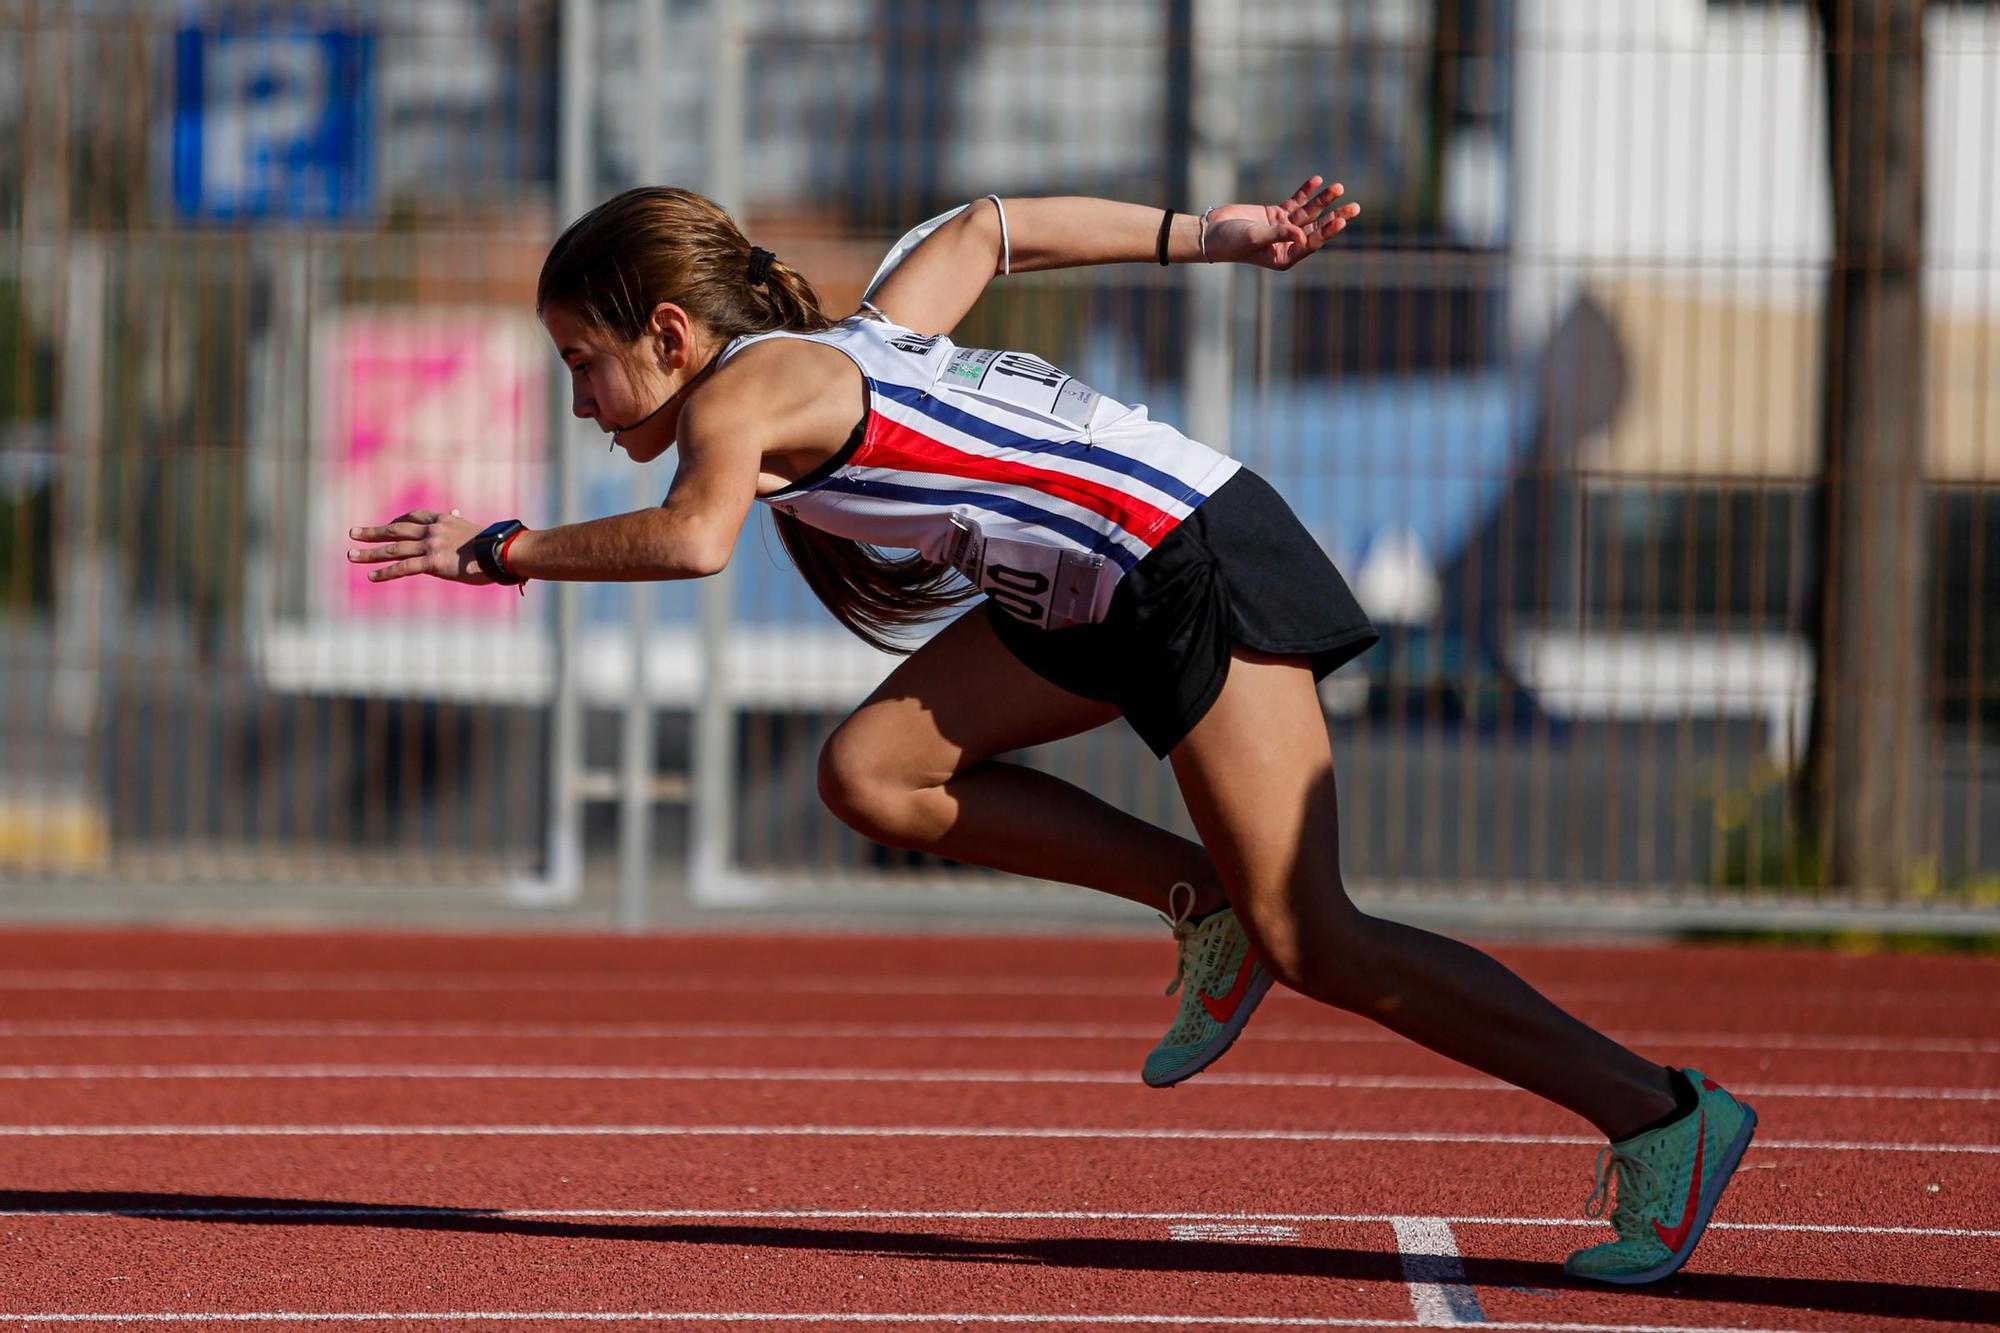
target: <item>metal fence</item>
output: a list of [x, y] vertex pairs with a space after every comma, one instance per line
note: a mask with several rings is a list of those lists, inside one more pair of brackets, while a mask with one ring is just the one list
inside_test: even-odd
[[[638, 180], [701, 187], [844, 309], [905, 227], [977, 194], [1088, 193], [1182, 206], [1285, 193], [1309, 170], [1338, 176], [1366, 212], [1330, 253], [1287, 275], [1134, 265], [1002, 280], [956, 334], [966, 344], [1026, 347], [1242, 458], [1280, 488], [1358, 589], [1385, 641], [1322, 689], [1341, 779], [1344, 865], [1362, 893], [1401, 912], [1670, 924], [2000, 926], [2000, 520], [2000, 251], [2000, 6], [1932, 5], [1924, 26], [1923, 407], [1924, 673], [1892, 686], [1920, 706], [1925, 758], [1906, 779], [1921, 819], [1905, 875], [1838, 889], [1792, 791], [1821, 679], [1814, 641], [1825, 276], [1834, 249], [1821, 33], [1804, 5], [1556, 0], [1095, 0], [447, 0], [266, 5], [0, 0], [0, 191], [0, 905], [42, 913], [353, 909], [387, 918], [539, 910], [642, 925], [671, 897], [777, 906], [889, 894], [990, 907], [1023, 886], [864, 843], [818, 807], [812, 771], [823, 736], [894, 662], [840, 636], [755, 517], [726, 576], [699, 586], [484, 589], [360, 585], [340, 557], [345, 527], [425, 502], [540, 524], [656, 504], [669, 476], [588, 451], [529, 306], [541, 254], [562, 220]], [[1120, 725], [1031, 757], [1127, 808], [1188, 831], [1169, 776]]]

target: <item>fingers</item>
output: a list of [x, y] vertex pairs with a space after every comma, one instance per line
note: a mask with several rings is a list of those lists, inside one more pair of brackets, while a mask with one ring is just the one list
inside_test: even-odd
[[1340, 230], [1344, 229], [1348, 221], [1359, 213], [1359, 206], [1351, 204], [1328, 212], [1308, 228], [1315, 244], [1322, 243]]
[[423, 556], [427, 552], [422, 542], [400, 541], [391, 544], [365, 548], [352, 548], [347, 553], [347, 559], [352, 563], [378, 563]]
[[349, 530], [350, 539], [378, 542], [402, 540], [421, 540], [426, 534], [427, 523], [412, 521], [413, 517], [406, 515], [404, 519], [400, 519], [388, 525], [376, 527], [356, 527]]
[[[1334, 203], [1344, 192], [1344, 186], [1338, 182], [1333, 182], [1290, 209], [1287, 214], [1289, 219], [1302, 225], [1309, 224], [1333, 207]], [[1315, 177], [1312, 181], [1317, 182], [1321, 178]]]
[[424, 574], [459, 582], [483, 582], [483, 577], [468, 574], [460, 544], [466, 525], [460, 510], [452, 509], [448, 516], [438, 511], [417, 508], [384, 525], [350, 527], [349, 540], [373, 545], [349, 547], [346, 557], [350, 564], [378, 566], [366, 572], [369, 582], [382, 582]]
[[369, 581], [384, 582], [400, 578], [418, 575], [426, 572], [424, 561], [420, 559], [406, 559], [396, 564], [380, 569], [368, 571], [367, 577]]

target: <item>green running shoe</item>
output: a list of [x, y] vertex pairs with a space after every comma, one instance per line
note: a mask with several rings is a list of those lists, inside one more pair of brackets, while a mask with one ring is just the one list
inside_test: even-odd
[[[1221, 1056], [1234, 1041], [1272, 984], [1273, 977], [1257, 956], [1232, 909], [1226, 906], [1196, 922], [1188, 921], [1194, 902], [1194, 887], [1182, 881], [1169, 890], [1170, 917], [1162, 918], [1172, 927], [1178, 950], [1176, 977], [1164, 993], [1182, 992], [1176, 1021], [1143, 1063], [1142, 1080], [1152, 1087], [1167, 1087], [1189, 1078]], [[1178, 903], [1181, 890], [1187, 891], [1185, 905]]]
[[1568, 1275], [1601, 1282], [1632, 1285], [1654, 1282], [1676, 1272], [1692, 1254], [1723, 1191], [1752, 1138], [1757, 1118], [1753, 1109], [1692, 1068], [1681, 1071], [1698, 1092], [1698, 1108], [1674, 1123], [1606, 1147], [1599, 1155], [1597, 1183], [1586, 1209], [1590, 1217], [1602, 1216], [1615, 1186], [1616, 1200], [1609, 1219], [1618, 1238], [1571, 1254], [1563, 1266]]

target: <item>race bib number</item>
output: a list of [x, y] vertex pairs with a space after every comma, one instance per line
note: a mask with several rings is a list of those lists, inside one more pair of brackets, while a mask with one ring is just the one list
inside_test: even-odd
[[962, 347], [952, 353], [939, 375], [939, 383], [988, 401], [1000, 403], [1067, 424], [1078, 431], [1086, 428], [1101, 394], [1047, 361], [1026, 353]]
[[1018, 619], [1048, 630], [1090, 622], [1107, 561], [1100, 555], [985, 534], [977, 522], [958, 514], [950, 519], [954, 531], [947, 561], [1000, 607]]

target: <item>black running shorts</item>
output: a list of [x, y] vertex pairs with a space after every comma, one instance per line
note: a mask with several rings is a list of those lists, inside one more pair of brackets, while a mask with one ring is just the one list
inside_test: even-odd
[[1379, 637], [1339, 572], [1277, 491], [1247, 468], [1238, 471], [1122, 578], [1102, 622], [1047, 631], [1017, 619], [989, 601], [985, 610], [999, 637], [1035, 673], [1071, 693], [1115, 704], [1157, 756], [1164, 757], [1192, 730], [1220, 694], [1235, 643], [1265, 654], [1306, 658], [1317, 680], [1368, 649]]

